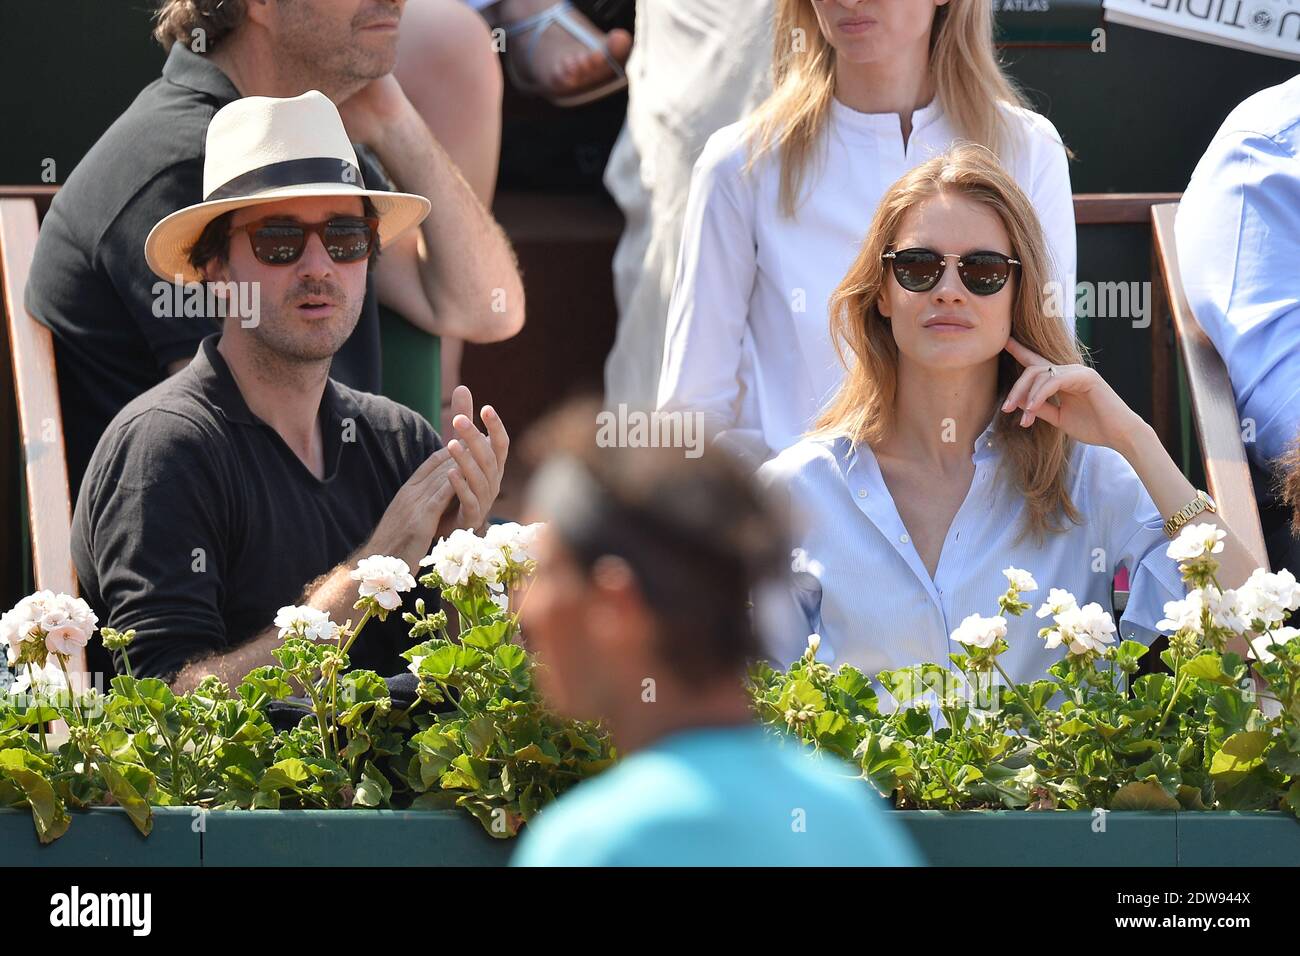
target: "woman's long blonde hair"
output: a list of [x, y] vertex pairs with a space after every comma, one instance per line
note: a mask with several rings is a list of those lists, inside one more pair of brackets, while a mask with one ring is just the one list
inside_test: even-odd
[[[751, 116], [747, 133], [750, 150], [748, 169], [773, 150], [779, 150], [781, 162], [781, 209], [787, 217], [795, 216], [804, 179], [829, 117], [835, 86], [836, 52], [823, 36], [811, 0], [778, 0], [774, 20], [773, 91]], [[994, 44], [991, 0], [952, 0], [936, 9], [930, 37], [930, 66], [939, 106], [962, 138], [985, 145], [1005, 158], [1015, 144], [1002, 105], [1028, 106], [1025, 100], [999, 65]]]
[[[848, 438], [856, 444], [878, 442], [889, 434], [894, 422], [899, 355], [891, 325], [877, 307], [888, 272], [882, 256], [897, 237], [907, 214], [921, 203], [940, 194], [958, 194], [992, 211], [1001, 220], [1011, 243], [1012, 256], [1022, 263], [1013, 273], [1014, 297], [1011, 308], [1010, 335], [1054, 365], [1083, 363], [1081, 352], [1061, 317], [1046, 306], [1053, 298], [1044, 294], [1053, 273], [1042, 229], [1031, 202], [991, 152], [975, 144], [961, 144], [911, 170], [890, 187], [878, 206], [860, 253], [829, 301], [830, 330], [847, 377], [815, 425], [812, 438]], [[1073, 443], [1061, 430], [1038, 419], [1028, 429], [1020, 427], [1016, 416], [997, 413], [994, 426], [1007, 474], [1026, 498], [1025, 530], [1039, 540], [1046, 531], [1061, 529], [1061, 517], [1077, 523], [1081, 519], [1068, 493], [1066, 472]], [[1023, 369], [1004, 351], [997, 366], [999, 404]]]

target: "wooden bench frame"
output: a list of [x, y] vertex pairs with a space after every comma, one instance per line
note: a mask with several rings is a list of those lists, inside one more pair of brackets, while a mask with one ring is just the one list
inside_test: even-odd
[[[39, 230], [36, 198], [0, 198], [0, 291], [11, 354], [26, 485], [35, 582], [37, 588], [77, 595], [77, 579], [70, 548], [71, 528], [71, 504], [52, 334], [26, 311], [24, 295]], [[79, 649], [68, 662], [74, 685], [85, 681], [87, 669], [84, 651]]]
[[1191, 397], [1193, 418], [1200, 443], [1207, 484], [1225, 522], [1242, 541], [1260, 567], [1267, 569], [1269, 565], [1250, 469], [1241, 433], [1241, 425], [1234, 394], [1225, 365], [1191, 309], [1183, 287], [1176, 246], [1174, 226], [1178, 203], [1155, 204], [1151, 209], [1152, 233], [1153, 333], [1163, 333], [1166, 311], [1172, 319], [1174, 337], [1182, 355]]

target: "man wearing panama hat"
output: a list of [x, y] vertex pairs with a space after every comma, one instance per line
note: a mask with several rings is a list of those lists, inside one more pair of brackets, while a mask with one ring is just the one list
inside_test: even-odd
[[372, 190], [395, 188], [432, 199], [437, 209], [419, 228], [386, 245], [386, 255], [371, 271], [358, 327], [337, 354], [331, 373], [344, 384], [369, 392], [383, 391], [380, 322], [385, 311], [428, 334], [475, 342], [495, 342], [517, 334], [524, 321], [523, 288], [509, 243], [392, 74], [406, 0], [151, 0], [158, 18], [157, 38], [171, 49], [159, 79], [148, 85], [83, 158], [59, 190], [43, 223], [27, 289], [27, 306], [34, 317], [51, 329], [54, 339], [71, 490], [74, 497], [98, 437], [123, 405], [185, 365], [214, 326], [202, 309], [167, 309], [177, 293], [156, 291], [156, 278], [144, 258], [144, 238], [165, 215], [203, 199], [204, 144], [209, 123], [219, 110], [243, 96], [293, 97], [313, 89], [322, 91], [340, 109], [365, 185]]
[[[418, 414], [385, 398], [344, 386], [330, 377], [331, 362], [359, 320], [370, 268], [382, 251], [422, 222], [431, 206], [421, 195], [366, 190], [338, 110], [322, 93], [311, 91], [295, 98], [244, 97], [218, 111], [208, 128], [203, 201], [170, 214], [154, 227], [145, 244], [145, 259], [158, 277], [203, 281], [222, 298], [222, 331], [204, 340], [186, 368], [129, 403], [109, 425], [92, 457], [75, 507], [72, 551], [84, 595], [106, 626], [137, 631], [130, 657], [135, 675], [160, 676], [187, 690], [212, 673], [233, 684], [256, 666], [273, 663], [276, 609], [306, 603], [346, 621], [357, 591], [348, 571], [362, 556], [390, 555], [414, 568], [436, 538], [456, 528], [481, 526], [497, 494], [510, 440], [491, 406], [481, 409], [486, 435], [474, 426], [472, 396], [462, 385], [453, 398], [455, 436], [444, 448], [432, 426]], [[352, 653], [353, 664], [391, 674], [401, 669], [407, 641], [399, 614], [365, 634]]]

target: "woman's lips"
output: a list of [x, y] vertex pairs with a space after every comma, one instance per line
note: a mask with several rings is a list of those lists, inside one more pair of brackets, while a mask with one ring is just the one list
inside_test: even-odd
[[922, 326], [927, 330], [938, 332], [961, 332], [970, 331], [973, 327], [970, 323], [955, 317], [941, 316], [927, 321]]
[[840, 21], [838, 25], [839, 29], [843, 32], [853, 34], [860, 34], [865, 32], [875, 26], [876, 21], [864, 18]]

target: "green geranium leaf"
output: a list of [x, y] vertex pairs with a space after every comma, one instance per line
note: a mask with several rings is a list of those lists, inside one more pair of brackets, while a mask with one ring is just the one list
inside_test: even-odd
[[1188, 677], [1205, 680], [1223, 685], [1231, 686], [1235, 684], [1234, 678], [1224, 673], [1222, 661], [1219, 655], [1213, 652], [1206, 652], [1183, 665], [1183, 673]]
[[461, 643], [467, 646], [486, 651], [492, 651], [506, 642], [509, 638], [513, 629], [513, 624], [507, 620], [502, 620], [472, 628], [464, 632], [461, 636]]
[[463, 731], [466, 742], [474, 756], [481, 757], [486, 756], [496, 736], [497, 730], [497, 724], [489, 715], [481, 714], [467, 722]]
[[1109, 809], [1121, 810], [1175, 811], [1181, 808], [1179, 801], [1168, 794], [1159, 783], [1152, 781], [1134, 781], [1125, 785], [1112, 795]]
[[153, 820], [152, 814], [148, 801], [134, 783], [110, 764], [106, 762], [99, 765], [99, 769], [105, 780], [114, 799], [126, 812], [133, 823], [142, 835], [148, 836], [152, 830]]
[[443, 776], [440, 782], [443, 789], [479, 790], [487, 783], [490, 771], [487, 761], [463, 754], [452, 760], [451, 767]]
[[514, 690], [525, 690], [531, 685], [530, 666], [527, 653], [523, 648], [515, 644], [503, 644], [495, 649], [493, 656], [494, 663], [504, 671], [509, 682]]
[[355, 791], [353, 799], [353, 806], [370, 807], [377, 807], [386, 805], [390, 800], [392, 793], [392, 785], [371, 761], [366, 761], [364, 771]]
[[1225, 740], [1220, 750], [1213, 756], [1210, 767], [1210, 772], [1220, 786], [1229, 787], [1238, 782], [1257, 767], [1263, 764], [1263, 755], [1270, 742], [1270, 734], [1265, 731], [1250, 731], [1235, 734]]
[[298, 790], [300, 785], [309, 779], [310, 773], [304, 761], [298, 758], [290, 758], [278, 761], [268, 768], [259, 784], [260, 789], [264, 791], [278, 791], [282, 789]]
[[70, 821], [62, 802], [58, 797], [49, 781], [40, 773], [29, 768], [28, 756], [24, 751], [6, 750], [0, 752], [0, 771], [7, 775], [21, 792], [29, 805], [36, 828], [39, 841], [44, 844], [59, 838], [67, 831]]

